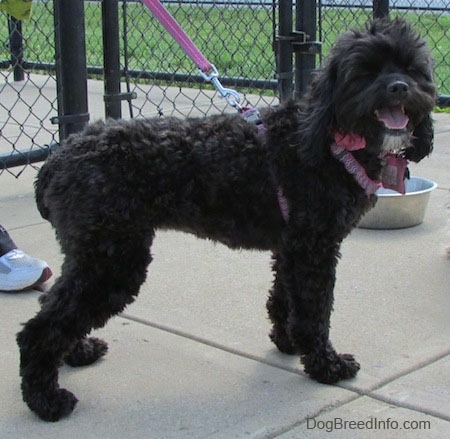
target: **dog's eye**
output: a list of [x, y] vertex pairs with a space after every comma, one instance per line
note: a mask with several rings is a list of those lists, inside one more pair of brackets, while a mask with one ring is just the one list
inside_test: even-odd
[[408, 74], [415, 76], [419, 75], [420, 74], [418, 70], [415, 68], [411, 68], [407, 69]]
[[409, 75], [415, 78], [422, 78], [426, 80], [427, 81], [432, 81], [432, 77], [431, 77], [430, 73], [423, 69], [420, 69], [412, 67], [407, 70], [407, 71]]

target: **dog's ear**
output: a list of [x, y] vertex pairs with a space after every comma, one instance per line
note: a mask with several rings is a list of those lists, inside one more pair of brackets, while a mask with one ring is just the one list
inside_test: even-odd
[[304, 98], [304, 124], [301, 130], [302, 135], [300, 140], [302, 159], [314, 164], [322, 160], [329, 146], [331, 134], [335, 125], [335, 118], [333, 100], [333, 92], [336, 81], [336, 67], [333, 61], [331, 59], [322, 69], [315, 73], [311, 84]]
[[418, 126], [416, 126], [413, 132], [411, 142], [412, 146], [406, 149], [405, 153], [405, 157], [409, 160], [414, 162], [418, 162], [431, 153], [433, 148], [433, 140], [434, 136], [433, 129], [433, 124], [432, 120], [431, 115], [427, 115], [421, 122]]

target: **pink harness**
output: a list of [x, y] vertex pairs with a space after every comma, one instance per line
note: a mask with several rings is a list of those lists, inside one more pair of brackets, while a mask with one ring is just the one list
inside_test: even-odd
[[[256, 108], [250, 107], [245, 107], [240, 110], [241, 115], [245, 121], [256, 125], [259, 134], [262, 135], [265, 133], [266, 129], [261, 119], [259, 112]], [[278, 186], [277, 191], [277, 197], [278, 203], [282, 217], [286, 223], [287, 221], [288, 223], [290, 210], [288, 202], [286, 198], [283, 193], [281, 186]]]
[[[332, 143], [330, 149], [333, 156], [343, 164], [348, 173], [352, 175], [368, 197], [375, 193], [381, 187], [392, 189], [402, 194], [405, 194], [405, 189], [404, 178], [407, 165], [406, 159], [398, 155], [386, 153], [382, 157], [386, 162], [382, 175], [382, 181], [375, 181], [369, 178], [364, 168], [355, 158], [351, 152], [362, 149], [366, 147], [366, 142], [364, 138], [356, 134], [351, 134], [343, 135], [338, 132], [334, 134], [334, 143]], [[289, 205], [287, 200], [283, 193], [282, 188], [278, 186], [277, 193], [278, 203], [283, 219], [287, 222], [289, 219]]]
[[372, 180], [368, 177], [364, 167], [360, 165], [351, 152], [357, 150], [365, 148], [366, 143], [364, 138], [356, 134], [348, 134], [344, 136], [339, 133], [335, 133], [334, 138], [334, 142], [330, 148], [332, 153], [344, 166], [348, 173], [350, 173], [364, 190], [367, 196], [369, 196], [376, 192], [377, 189], [382, 186], [381, 182]]
[[334, 138], [334, 142], [331, 146], [331, 152], [343, 164], [346, 169], [355, 179], [364, 190], [367, 196], [373, 195], [378, 188], [382, 187], [394, 190], [402, 194], [406, 193], [404, 181], [407, 164], [407, 160], [398, 154], [384, 153], [380, 156], [386, 162], [382, 172], [381, 181], [374, 181], [369, 178], [364, 168], [360, 165], [351, 152], [365, 148], [366, 142], [364, 138], [356, 134], [351, 134], [343, 135], [339, 133], [335, 133]]

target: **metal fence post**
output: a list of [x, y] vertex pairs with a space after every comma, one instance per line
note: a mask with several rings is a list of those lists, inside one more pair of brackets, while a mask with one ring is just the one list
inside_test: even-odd
[[316, 66], [316, 59], [315, 55], [320, 52], [320, 46], [316, 41], [317, 25], [316, 0], [297, 0], [296, 5], [296, 33], [304, 33], [304, 39], [303, 43], [299, 44], [299, 49], [296, 53], [295, 64], [295, 98], [300, 98], [304, 93], [311, 80], [311, 75]]
[[23, 66], [23, 47], [22, 26], [22, 22], [11, 16], [8, 16], [8, 20], [9, 40], [11, 56], [11, 64], [13, 68], [13, 75], [14, 81], [21, 81], [25, 78]]
[[373, 0], [373, 17], [376, 18], [381, 18], [388, 17], [389, 15], [389, 0]]
[[87, 75], [85, 41], [84, 0], [54, 0], [55, 35], [55, 57], [58, 101], [58, 117], [51, 120], [59, 125], [60, 141], [64, 140], [69, 134], [82, 130], [89, 119], [87, 93]]
[[103, 0], [102, 5], [102, 20], [103, 42], [104, 83], [105, 116], [113, 118], [121, 118], [121, 105], [120, 82], [121, 77], [120, 66], [119, 27], [118, 0]]
[[293, 53], [292, 42], [293, 10], [293, 5], [292, 0], [279, 0], [279, 18], [277, 42], [277, 76], [279, 87], [279, 96], [281, 103], [292, 97], [293, 89]]

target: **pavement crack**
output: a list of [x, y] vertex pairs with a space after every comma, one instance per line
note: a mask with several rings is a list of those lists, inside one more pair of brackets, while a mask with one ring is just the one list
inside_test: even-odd
[[203, 344], [216, 349], [258, 362], [282, 370], [302, 376], [306, 376], [306, 374], [301, 370], [295, 367], [282, 365], [277, 362], [268, 360], [241, 350], [232, 348], [223, 344], [198, 336], [186, 332], [169, 326], [144, 319], [126, 314], [122, 312], [119, 316], [126, 319], [157, 329]]

